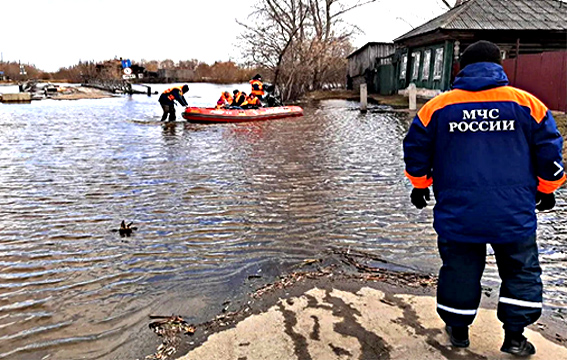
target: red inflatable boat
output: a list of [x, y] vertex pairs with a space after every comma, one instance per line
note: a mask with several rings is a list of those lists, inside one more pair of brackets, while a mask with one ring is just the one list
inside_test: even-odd
[[271, 107], [255, 109], [246, 109], [240, 110], [191, 107], [187, 107], [182, 114], [183, 118], [190, 122], [206, 123], [231, 122], [238, 122], [264, 120], [275, 119], [303, 115], [303, 108], [296, 106], [284, 106], [280, 107]]

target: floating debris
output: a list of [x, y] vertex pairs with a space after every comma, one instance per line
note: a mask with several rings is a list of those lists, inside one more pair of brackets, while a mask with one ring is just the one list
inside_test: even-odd
[[[387, 282], [395, 284], [401, 284], [413, 287], [426, 287], [435, 285], [437, 282], [437, 277], [430, 274], [422, 274], [414, 272], [402, 271], [394, 271], [378, 267], [370, 266], [364, 262], [369, 260], [376, 261], [388, 264], [388, 261], [380, 258], [374, 254], [358, 251], [346, 250], [343, 249], [339, 250], [333, 250], [332, 253], [340, 256], [341, 261], [346, 264], [352, 266], [358, 270], [358, 272], [363, 273], [362, 277], [366, 280]], [[362, 261], [357, 261], [354, 257], [362, 258]]]
[[162, 342], [158, 347], [155, 353], [146, 357], [147, 360], [163, 360], [167, 359], [175, 353], [180, 342], [179, 335], [183, 334], [188, 335], [193, 335], [196, 330], [195, 326], [186, 322], [181, 316], [173, 315], [169, 316], [149, 315], [150, 319], [154, 320], [149, 324], [149, 328], [159, 336], [163, 338]]
[[318, 263], [322, 263], [323, 261], [323, 259], [305, 259], [304, 261], [295, 266], [300, 267], [302, 267]]
[[123, 219], [122, 221], [119, 229], [113, 229], [110, 231], [115, 232], [119, 232], [120, 236], [123, 237], [129, 237], [135, 229], [136, 231], [137, 229], [137, 227], [132, 227], [133, 222], [130, 222], [130, 223], [126, 225], [125, 221]]
[[309, 272], [303, 272], [299, 271], [280, 277], [280, 280], [273, 283], [269, 283], [258, 289], [250, 295], [254, 298], [258, 298], [262, 296], [266, 293], [285, 288], [289, 287], [294, 284], [298, 282], [302, 281], [306, 279], [313, 279], [320, 278], [326, 276], [330, 277], [333, 276], [333, 271], [336, 266], [337, 265], [333, 264], [329, 266], [329, 267], [315, 271]]

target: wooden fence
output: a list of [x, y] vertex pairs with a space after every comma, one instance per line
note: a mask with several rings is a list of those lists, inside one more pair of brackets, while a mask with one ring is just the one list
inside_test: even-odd
[[510, 85], [528, 91], [544, 102], [549, 109], [567, 112], [567, 51], [561, 51], [557, 52], [546, 52], [538, 54], [529, 54], [521, 55], [517, 58], [503, 60], [503, 66], [510, 80]]

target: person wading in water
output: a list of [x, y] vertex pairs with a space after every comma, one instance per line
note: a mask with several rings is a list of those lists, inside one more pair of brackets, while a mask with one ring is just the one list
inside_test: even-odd
[[163, 110], [161, 121], [165, 121], [169, 116], [169, 121], [175, 121], [176, 117], [175, 110], [175, 101], [179, 102], [183, 106], [187, 107], [188, 103], [184, 97], [184, 94], [188, 92], [190, 87], [186, 84], [181, 87], [173, 87], [166, 90], [161, 94], [158, 100]]

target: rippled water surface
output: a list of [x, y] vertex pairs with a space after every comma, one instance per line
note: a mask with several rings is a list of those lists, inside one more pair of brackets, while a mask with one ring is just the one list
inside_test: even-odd
[[[125, 348], [143, 358], [144, 340], [148, 338], [148, 313], [183, 314], [197, 322], [218, 311], [223, 299], [231, 293], [251, 290], [245, 276], [283, 267], [320, 254], [330, 246], [353, 247], [375, 252], [391, 261], [420, 271], [437, 272], [436, 237], [431, 226], [431, 207], [421, 212], [409, 204], [410, 184], [404, 179], [401, 142], [406, 130], [406, 122], [384, 113], [359, 114], [353, 102], [333, 101], [304, 105], [305, 117], [251, 123], [195, 125], [181, 121], [165, 126], [158, 121], [161, 115], [156, 96], [135, 95], [108, 99], [68, 101], [37, 100], [30, 104], [0, 105], [0, 359], [103, 359], [124, 358]], [[567, 289], [563, 269], [567, 262], [566, 190], [560, 190], [556, 211], [540, 214], [539, 240], [544, 268], [547, 306], [566, 309]], [[192, 84], [188, 100], [191, 105], [212, 105], [224, 87], [207, 84]], [[123, 218], [139, 228], [132, 237], [124, 238], [109, 230], [117, 228]], [[497, 281], [493, 264], [487, 273], [486, 283]], [[154, 90], [162, 91], [167, 85], [153, 85]]]

